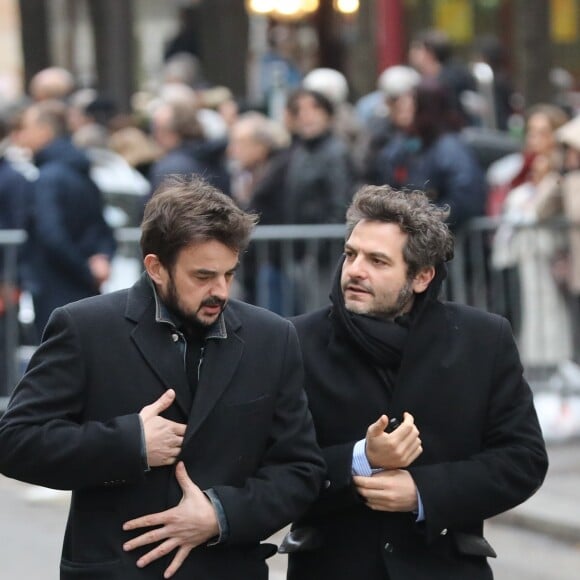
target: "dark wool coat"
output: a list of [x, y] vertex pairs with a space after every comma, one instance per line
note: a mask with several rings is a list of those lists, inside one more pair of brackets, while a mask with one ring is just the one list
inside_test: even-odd
[[156, 467], [144, 472], [139, 411], [171, 387], [177, 392], [176, 401], [162, 416], [188, 425], [180, 457], [191, 479], [202, 489], [212, 488], [223, 506], [229, 527], [229, 537], [222, 545], [198, 547], [191, 552], [174, 579], [267, 579], [266, 555], [272, 555], [272, 547], [258, 543], [302, 513], [317, 494], [324, 471], [303, 389], [303, 375], [298, 342], [292, 324], [260, 308], [232, 301], [223, 312], [228, 338], [208, 339], [193, 407], [186, 403], [190, 396], [180, 344], [175, 343], [171, 326], [155, 321], [155, 301], [149, 281], [144, 277], [130, 289], [88, 299], [55, 310], [48, 324], [45, 336], [0, 423], [0, 472], [10, 477], [50, 487], [73, 490], [61, 562], [61, 580], [126, 580], [161, 579], [174, 553], [141, 570], [135, 565], [138, 557], [153, 547], [124, 553], [123, 543], [144, 531], [124, 532], [121, 525], [129, 519], [175, 507], [183, 495], [171, 467]]
[[[529, 388], [522, 376], [522, 369], [508, 322], [500, 317], [458, 304], [429, 301], [416, 325], [412, 329], [392, 394], [366, 359], [348, 342], [335, 333], [328, 308], [295, 319], [304, 358], [307, 392], [320, 446], [328, 466], [327, 478], [317, 504], [298, 525], [308, 525], [318, 531], [322, 544], [318, 549], [289, 555], [289, 580], [331, 579], [336, 580], [487, 580], [493, 577], [485, 556], [492, 555], [482, 539], [483, 521], [524, 501], [540, 487], [547, 469], [547, 456]], [[371, 511], [360, 499], [353, 487], [351, 472], [352, 453], [355, 442], [365, 437], [367, 427], [384, 412], [390, 417], [401, 417], [406, 410], [413, 415], [425, 450], [409, 469], [419, 491], [425, 510], [425, 521], [417, 524], [415, 514]]]
[[99, 290], [88, 266], [88, 258], [96, 254], [103, 254], [111, 258], [117, 246], [112, 231], [103, 218], [103, 203], [101, 193], [89, 176], [90, 162], [84, 153], [74, 147], [68, 139], [60, 138], [53, 141], [38, 153], [35, 160], [39, 168], [39, 176], [34, 185], [33, 213], [29, 239], [26, 249], [27, 286], [31, 291], [34, 301], [37, 328], [42, 331], [52, 310], [67, 303], [97, 294]]

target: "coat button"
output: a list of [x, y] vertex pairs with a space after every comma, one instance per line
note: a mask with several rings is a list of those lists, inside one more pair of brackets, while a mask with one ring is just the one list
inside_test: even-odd
[[394, 547], [391, 543], [387, 542], [384, 546], [384, 551], [387, 553], [393, 553], [394, 549]]
[[330, 488], [331, 484], [331, 481], [329, 480], [325, 480], [323, 485], [325, 489], [326, 489]]
[[173, 342], [177, 342], [179, 339], [179, 335], [176, 333], [172, 333], [171, 337]]
[[444, 529], [440, 532], [440, 536], [441, 534], [442, 536], [447, 535], [448, 531], [446, 527], [445, 529]]

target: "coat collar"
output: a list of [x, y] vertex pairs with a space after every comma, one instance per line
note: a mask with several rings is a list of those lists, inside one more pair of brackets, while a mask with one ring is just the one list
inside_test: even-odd
[[146, 361], [152, 368], [166, 388], [173, 388], [176, 392], [176, 401], [182, 413], [189, 418], [186, 436], [186, 441], [197, 431], [228, 386], [241, 358], [244, 348], [244, 343], [237, 333], [242, 325], [236, 311], [236, 302], [232, 301], [226, 308], [214, 326], [210, 328], [211, 335], [207, 337], [203, 355], [200, 378], [193, 406], [190, 406], [189, 390], [181, 350], [174, 344], [175, 325], [169, 320], [165, 318], [159, 301], [156, 302], [155, 293], [148, 275], [145, 273], [129, 291], [126, 313], [126, 317], [137, 324], [130, 335]]

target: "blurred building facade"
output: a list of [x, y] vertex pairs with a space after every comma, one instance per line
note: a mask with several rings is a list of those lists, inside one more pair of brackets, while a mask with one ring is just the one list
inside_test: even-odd
[[[83, 85], [92, 85], [112, 93], [125, 107], [132, 91], [154, 81], [160, 70], [168, 44], [181, 35], [198, 54], [209, 82], [229, 86], [237, 96], [252, 94], [255, 64], [268, 48], [266, 33], [275, 21], [249, 13], [250, 1], [244, 0], [0, 0], [0, 35], [2, 46], [0, 65], [0, 91], [26, 86], [26, 81], [40, 68], [54, 64], [69, 68]], [[348, 77], [353, 99], [375, 89], [377, 76], [387, 66], [405, 61], [409, 42], [419, 30], [435, 27], [445, 30], [453, 41], [457, 54], [469, 61], [478, 36], [492, 34], [499, 38], [508, 57], [507, 64], [515, 83], [531, 102], [546, 99], [548, 71], [558, 66], [569, 72], [573, 83], [580, 77], [580, 62], [576, 57], [580, 48], [580, 0], [360, 0], [353, 15], [338, 11], [338, 0], [308, 0], [316, 8], [310, 15], [297, 19], [286, 18], [283, 23], [294, 40], [298, 65], [304, 72], [316, 66], [336, 68]]]

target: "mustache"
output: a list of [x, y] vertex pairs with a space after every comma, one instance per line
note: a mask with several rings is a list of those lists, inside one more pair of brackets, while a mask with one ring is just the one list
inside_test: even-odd
[[342, 285], [342, 289], [345, 290], [350, 287], [357, 290], [361, 290], [369, 293], [374, 294], [373, 290], [369, 285], [353, 279], [349, 277], [349, 279], [345, 281]]
[[201, 306], [202, 307], [206, 306], [210, 307], [219, 306], [223, 309], [225, 307], [226, 301], [220, 298], [213, 296], [210, 297], [202, 301]]

